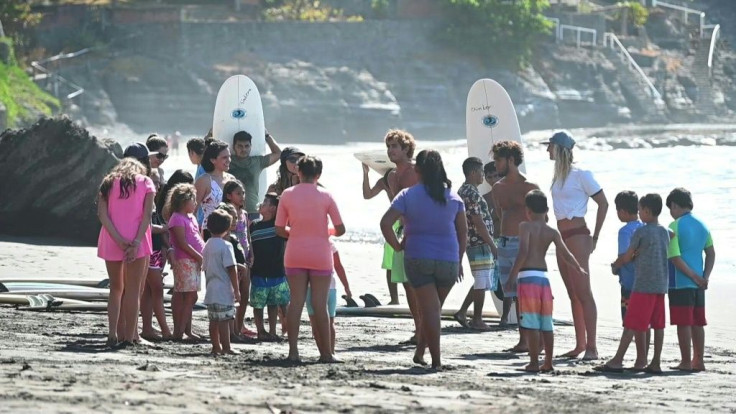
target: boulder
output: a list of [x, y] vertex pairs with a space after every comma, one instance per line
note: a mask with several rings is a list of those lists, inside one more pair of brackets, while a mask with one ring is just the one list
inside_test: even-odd
[[101, 180], [119, 160], [113, 151], [120, 149], [114, 141], [101, 141], [65, 117], [55, 118], [42, 118], [28, 129], [7, 130], [0, 135], [0, 174], [3, 178], [0, 183], [0, 230], [4, 233], [28, 236], [49, 236], [69, 238], [88, 244], [96, 244], [100, 226], [96, 211], [96, 197]]

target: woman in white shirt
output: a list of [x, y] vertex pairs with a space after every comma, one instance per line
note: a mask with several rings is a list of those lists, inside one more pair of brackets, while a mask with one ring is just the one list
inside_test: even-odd
[[[608, 208], [608, 203], [604, 193], [590, 171], [580, 169], [573, 165], [573, 156], [572, 152], [575, 142], [568, 132], [557, 132], [549, 140], [547, 149], [551, 160], [555, 161], [553, 181], [551, 189], [554, 211], [558, 228], [564, 241], [571, 252], [588, 274], [584, 275], [566, 265], [564, 261], [558, 260], [561, 273], [571, 300], [576, 339], [576, 347], [563, 355], [574, 359], [585, 350], [584, 360], [598, 359], [596, 335], [597, 311], [590, 284], [589, 258], [596, 245]], [[592, 237], [585, 221], [589, 197], [598, 205], [594, 231]]]

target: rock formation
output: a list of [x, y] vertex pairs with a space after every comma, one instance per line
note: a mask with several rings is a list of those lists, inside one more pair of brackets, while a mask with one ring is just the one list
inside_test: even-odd
[[2, 233], [27, 236], [55, 236], [69, 238], [95, 245], [100, 227], [96, 212], [96, 200], [98, 187], [103, 177], [118, 161], [115, 153], [120, 151], [119, 144], [109, 140], [101, 141], [66, 118], [42, 118], [28, 129], [6, 130], [0, 137], [0, 193], [0, 229]]

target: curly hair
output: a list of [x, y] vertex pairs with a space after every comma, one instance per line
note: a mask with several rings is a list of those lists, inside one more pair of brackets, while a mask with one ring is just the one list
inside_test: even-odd
[[385, 144], [388, 146], [389, 142], [394, 140], [399, 143], [399, 144], [403, 151], [408, 149], [407, 154], [408, 158], [413, 158], [414, 152], [416, 148], [416, 143], [413, 135], [408, 132], [401, 130], [393, 129], [388, 131], [384, 139]]
[[188, 201], [192, 200], [196, 200], [196, 190], [193, 184], [181, 183], [174, 186], [167, 196], [163, 211], [163, 216], [166, 221], [168, 221], [173, 213], [181, 211], [181, 210]]
[[492, 152], [494, 157], [503, 158], [505, 159], [512, 158], [514, 159], [514, 163], [517, 167], [522, 164], [523, 160], [523, 151], [521, 146], [518, 142], [512, 141], [502, 141], [494, 144], [492, 148]]
[[417, 168], [421, 177], [422, 182], [431, 198], [440, 204], [445, 205], [447, 202], [445, 195], [445, 190], [451, 188], [452, 183], [447, 177], [440, 154], [434, 150], [421, 150], [417, 156], [416, 163]]
[[122, 159], [103, 179], [99, 188], [99, 192], [103, 200], [108, 201], [110, 192], [116, 179], [120, 179], [120, 199], [127, 199], [136, 188], [136, 176], [141, 175], [147, 176], [147, 169], [142, 163], [133, 158], [128, 157]]

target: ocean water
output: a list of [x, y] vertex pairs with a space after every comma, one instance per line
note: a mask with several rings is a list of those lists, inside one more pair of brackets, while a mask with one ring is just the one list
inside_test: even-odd
[[[731, 318], [736, 310], [736, 304], [732, 299], [736, 294], [736, 254], [730, 250], [736, 243], [736, 172], [736, 147], [690, 146], [650, 149], [628, 149], [604, 151], [575, 150], [575, 160], [581, 167], [592, 170], [607, 195], [610, 206], [598, 246], [591, 258], [591, 278], [601, 320], [612, 322], [620, 321], [618, 310], [619, 293], [617, 279], [611, 275], [608, 266], [616, 257], [617, 233], [622, 224], [617, 219], [613, 199], [620, 190], [634, 190], [640, 195], [651, 192], [659, 193], [664, 198], [673, 187], [685, 187], [694, 194], [694, 214], [704, 220], [711, 230], [717, 257], [708, 294], [708, 316], [711, 322], [729, 331], [729, 335], [736, 334]], [[353, 156], [354, 152], [384, 148], [379, 139], [376, 143], [351, 143], [339, 146], [298, 145], [307, 154], [319, 156], [324, 161], [324, 170], [320, 182], [333, 193], [348, 231], [342, 240], [371, 243], [382, 243], [378, 222], [390, 204], [383, 193], [372, 200], [362, 200], [362, 171], [360, 163]], [[441, 152], [446, 169], [455, 189], [463, 183], [461, 165], [467, 154], [465, 141], [453, 141], [420, 143], [419, 149], [432, 148]], [[532, 144], [527, 147], [525, 157], [528, 178], [547, 193], [551, 183], [553, 164], [549, 159], [544, 147]], [[569, 304], [561, 280], [553, 275], [552, 280], [557, 315], [564, 318], [570, 315]], [[163, 166], [169, 173], [178, 167], [194, 171], [185, 154], [170, 157]], [[455, 289], [448, 300], [451, 305], [460, 303], [470, 283], [464, 283], [462, 289]], [[594, 203], [590, 203], [587, 219], [590, 228], [594, 225], [596, 208]], [[667, 226], [672, 220], [666, 207], [660, 216], [660, 222]], [[556, 272], [554, 254], [551, 250], [547, 259], [551, 274]], [[275, 178], [276, 167], [269, 169], [269, 182]], [[378, 174], [371, 172], [371, 184], [380, 178]]]

